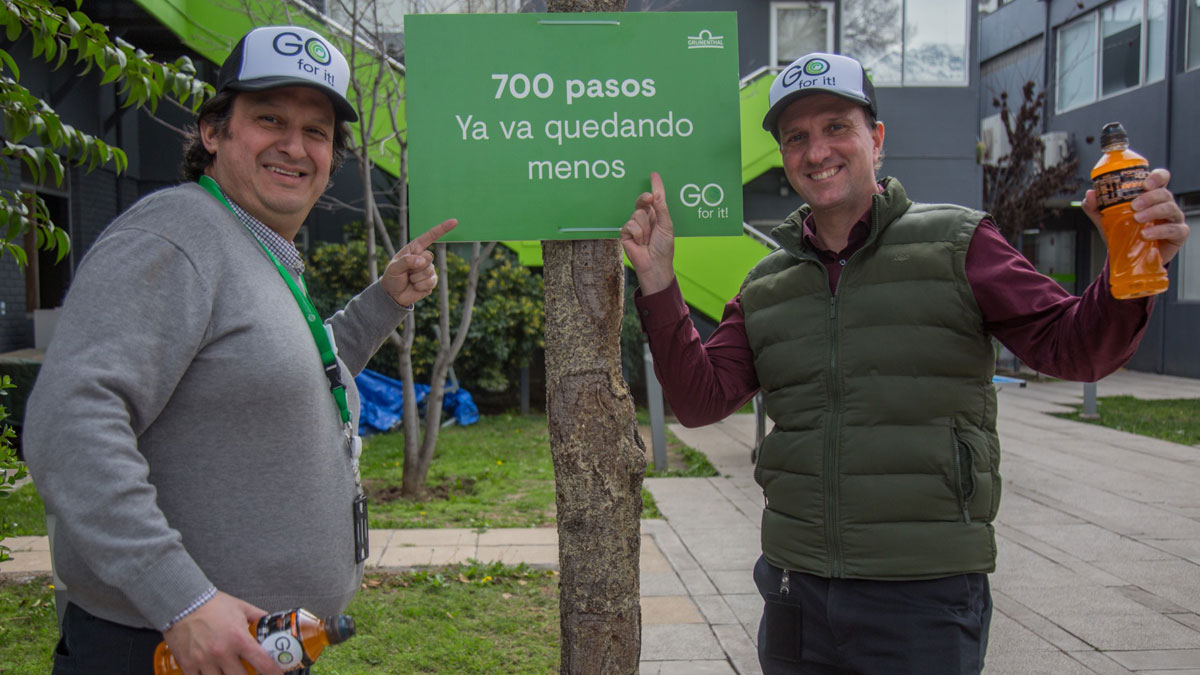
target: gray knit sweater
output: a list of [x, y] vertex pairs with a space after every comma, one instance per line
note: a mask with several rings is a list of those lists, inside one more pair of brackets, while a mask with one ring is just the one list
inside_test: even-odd
[[[69, 600], [96, 616], [131, 626], [161, 628], [211, 585], [269, 611], [303, 606], [322, 616], [343, 610], [353, 596], [363, 571], [353, 560], [352, 502], [355, 488], [340, 419], [314, 341], [287, 286], [250, 233], [227, 209], [195, 183], [147, 195], [111, 224], [80, 263], [27, 408], [23, 445], [35, 484], [57, 522], [53, 547], [55, 569], [66, 585]], [[358, 396], [352, 380], [403, 316], [403, 310], [375, 283], [331, 318], [351, 407], [357, 424]]]

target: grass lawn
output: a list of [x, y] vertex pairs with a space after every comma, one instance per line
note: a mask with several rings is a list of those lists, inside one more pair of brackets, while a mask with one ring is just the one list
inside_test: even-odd
[[[403, 461], [403, 435], [383, 434], [367, 439], [362, 462], [362, 474], [371, 500], [370, 511], [372, 528], [417, 528], [458, 527], [481, 528], [551, 526], [555, 521], [554, 471], [549, 448], [549, 436], [544, 415], [503, 414], [482, 417], [479, 423], [466, 427], [451, 427], [441, 430], [427, 482], [437, 498], [421, 502], [399, 498]], [[667, 431], [669, 470], [659, 473], [649, 470], [647, 476], [709, 476], [717, 473], [705, 456], [685, 445]], [[643, 490], [644, 517], [660, 517], [648, 492]]]
[[[399, 433], [380, 434], [366, 439], [362, 462], [362, 475], [370, 499], [370, 527], [391, 529], [460, 527], [483, 528], [552, 526], [555, 521], [554, 471], [549, 448], [549, 438], [544, 415], [501, 414], [482, 417], [478, 423], [467, 427], [449, 427], [441, 430], [427, 482], [436, 498], [421, 502], [399, 498], [403, 461], [403, 436]], [[33, 484], [27, 484], [7, 495], [0, 495], [0, 522], [12, 523], [8, 536], [45, 535], [44, 508]], [[666, 431], [669, 470], [658, 473], [649, 467], [647, 476], [711, 476], [717, 473], [705, 457]], [[661, 518], [649, 493], [643, 489], [644, 518]]]
[[[346, 612], [356, 619], [358, 634], [345, 643], [328, 648], [318, 660], [318, 672], [329, 675], [372, 675], [378, 673], [441, 673], [474, 674], [509, 673], [554, 673], [558, 671], [559, 645], [557, 575], [552, 572], [492, 564], [472, 564], [412, 573], [367, 575], [361, 590]], [[39, 674], [49, 673], [57, 632], [52, 590], [46, 577], [25, 582], [0, 584], [0, 674]]]
[[41, 577], [22, 583], [0, 582], [0, 674], [48, 674], [52, 667], [52, 652], [58, 639], [57, 618], [54, 602], [54, 596], [49, 577]]
[[4, 523], [7, 527], [4, 531], [5, 536], [43, 536], [47, 534], [46, 530], [44, 506], [33, 484], [28, 482], [15, 490], [0, 493], [0, 523]]
[[1200, 445], [1200, 399], [1139, 400], [1131, 396], [1113, 396], [1097, 398], [1097, 411], [1100, 416], [1099, 420], [1082, 420], [1079, 416], [1082, 406], [1076, 406], [1076, 412], [1056, 415], [1061, 417], [1100, 425], [1115, 429], [1187, 445]]

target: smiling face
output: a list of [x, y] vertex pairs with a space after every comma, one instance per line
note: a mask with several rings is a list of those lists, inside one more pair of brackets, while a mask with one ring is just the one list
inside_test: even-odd
[[779, 118], [780, 148], [785, 172], [793, 188], [812, 208], [818, 220], [833, 215], [856, 219], [871, 206], [871, 197], [877, 192], [875, 163], [882, 150], [884, 131], [882, 123], [870, 123], [862, 106], [839, 96], [821, 93], [804, 97], [789, 106]]
[[308, 87], [284, 87], [258, 92], [242, 92], [235, 98], [227, 131], [222, 134], [206, 123], [201, 123], [200, 132], [204, 147], [215, 156], [206, 173], [214, 179], [229, 198], [256, 218], [289, 240], [293, 238], [314, 204], [329, 184], [336, 118], [331, 102], [325, 94]]

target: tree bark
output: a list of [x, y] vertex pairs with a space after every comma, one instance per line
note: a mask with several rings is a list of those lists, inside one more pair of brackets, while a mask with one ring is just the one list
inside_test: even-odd
[[624, 278], [618, 241], [543, 241], [546, 331], [547, 411], [552, 456], [555, 469], [560, 571], [561, 674], [632, 674], [638, 672], [641, 624], [639, 590], [641, 487], [645, 469], [645, 449], [637, 431], [633, 400], [620, 371], [619, 333], [624, 301]]
[[[560, 673], [574, 675], [636, 674], [639, 670], [641, 629], [639, 582], [641, 487], [645, 469], [645, 450], [637, 430], [633, 401], [620, 370], [619, 334], [624, 302], [624, 275], [617, 240], [543, 241], [546, 328], [547, 416], [556, 480], [557, 521], [559, 538], [561, 655]], [[547, 0], [549, 12], [622, 11], [626, 0]]]

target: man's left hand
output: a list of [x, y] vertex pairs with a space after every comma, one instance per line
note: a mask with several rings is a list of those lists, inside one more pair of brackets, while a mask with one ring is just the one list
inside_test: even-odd
[[438, 239], [457, 225], [457, 219], [448, 219], [418, 237], [398, 251], [389, 262], [383, 273], [380, 282], [384, 288], [398, 304], [407, 307], [429, 295], [436, 286], [438, 280], [433, 261], [433, 253], [429, 249]]
[[[1161, 257], [1164, 264], [1173, 259], [1188, 238], [1190, 230], [1184, 219], [1184, 215], [1167, 186], [1171, 175], [1168, 170], [1160, 168], [1151, 172], [1144, 182], [1145, 192], [1131, 202], [1131, 206], [1135, 213], [1134, 218], [1140, 223], [1149, 223], [1140, 231], [1144, 239], [1158, 242]], [[1083, 210], [1099, 229], [1100, 217], [1096, 204], [1095, 190], [1088, 190], [1082, 206]]]

